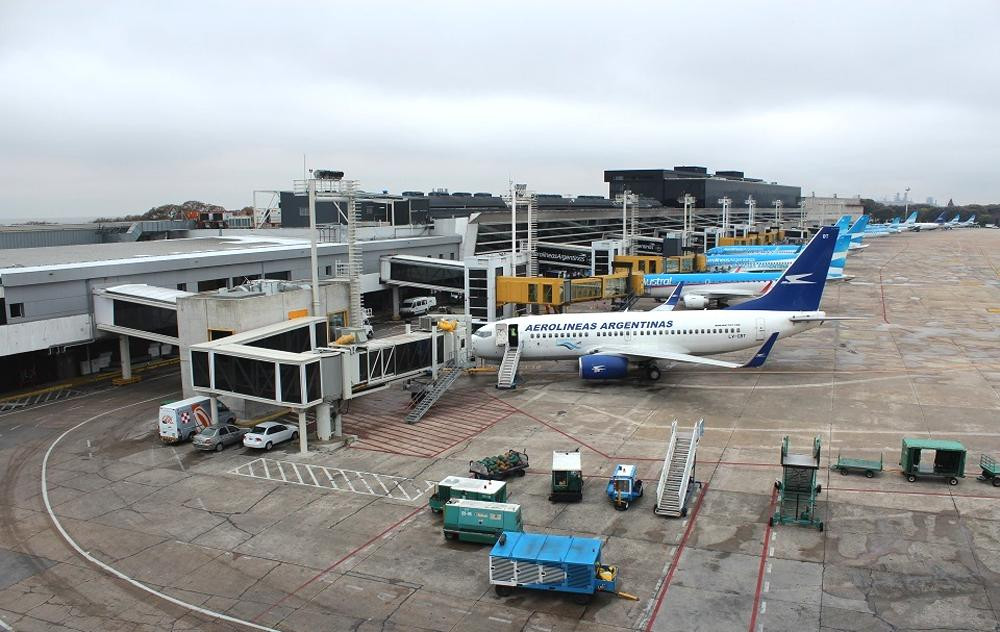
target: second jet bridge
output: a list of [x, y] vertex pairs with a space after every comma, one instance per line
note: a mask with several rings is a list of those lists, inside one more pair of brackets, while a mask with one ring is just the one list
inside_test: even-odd
[[390, 255], [381, 257], [380, 264], [380, 279], [382, 283], [390, 285], [414, 287], [459, 294], [465, 292], [465, 265], [462, 261], [405, 255]]

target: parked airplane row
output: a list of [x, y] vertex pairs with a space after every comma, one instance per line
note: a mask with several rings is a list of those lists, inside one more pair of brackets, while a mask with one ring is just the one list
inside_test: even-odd
[[[806, 246], [794, 255], [790, 265], [771, 282], [760, 296], [719, 310], [674, 310], [682, 295], [685, 283], [677, 283], [667, 303], [648, 311], [628, 312], [552, 314], [511, 318], [484, 326], [474, 334], [472, 345], [476, 357], [517, 364], [522, 360], [554, 360], [577, 359], [580, 377], [584, 379], [611, 379], [625, 377], [630, 365], [640, 365], [648, 379], [657, 380], [661, 373], [659, 362], [679, 362], [730, 368], [757, 367], [764, 363], [777, 340], [814, 328], [826, 321], [851, 317], [829, 316], [819, 308], [835, 251], [843, 248], [837, 227], [822, 227]], [[705, 357], [754, 347], [758, 350], [746, 362], [737, 363]]]

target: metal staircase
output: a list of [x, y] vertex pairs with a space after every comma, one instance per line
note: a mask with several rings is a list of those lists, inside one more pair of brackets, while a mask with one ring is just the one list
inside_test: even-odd
[[511, 389], [515, 387], [517, 370], [521, 353], [521, 346], [516, 346], [512, 347], [508, 346], [504, 354], [498, 373], [498, 377], [497, 388], [504, 389]]
[[422, 393], [412, 404], [412, 409], [404, 416], [404, 421], [410, 425], [420, 420], [458, 378], [462, 371], [450, 363], [439, 370], [437, 379], [426, 386]]
[[703, 418], [692, 429], [690, 435], [682, 435], [678, 433], [676, 419], [671, 425], [671, 437], [664, 463], [657, 486], [657, 502], [654, 510], [655, 514], [676, 517], [686, 516], [690, 490], [694, 483], [693, 478], [697, 447], [704, 430]]

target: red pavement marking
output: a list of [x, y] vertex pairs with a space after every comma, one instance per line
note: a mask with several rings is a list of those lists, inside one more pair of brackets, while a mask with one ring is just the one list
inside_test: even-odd
[[655, 606], [650, 618], [645, 629], [646, 632], [651, 630], [656, 619], [679, 562], [681, 556], [691, 532], [709, 485], [706, 481], [702, 486], [701, 492], [691, 515], [684, 533], [672, 560], [666, 576], [657, 597]]
[[850, 488], [827, 487], [827, 491], [855, 492], [900, 495], [933, 496], [979, 499], [997, 500], [1000, 496], [993, 495], [962, 494], [950, 492], [933, 492], [917, 491]]
[[251, 621], [256, 622], [263, 616], [282, 603], [299, 592], [306, 587], [330, 572], [342, 563], [377, 540], [400, 526], [426, 507], [421, 505], [393, 524], [344, 556], [305, 582], [276, 602], [254, 617]]
[[749, 628], [749, 632], [754, 632], [755, 627], [759, 611], [760, 599], [762, 588], [764, 573], [770, 545], [770, 539], [772, 528], [770, 517], [773, 516], [778, 491], [775, 486], [772, 490], [768, 513], [769, 517], [766, 529], [764, 534], [763, 545], [755, 593], [753, 608]]

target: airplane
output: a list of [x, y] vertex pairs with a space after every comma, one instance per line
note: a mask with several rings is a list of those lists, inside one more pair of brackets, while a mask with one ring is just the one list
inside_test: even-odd
[[[819, 308], [839, 230], [833, 227], [823, 227], [764, 295], [741, 304], [714, 311], [667, 312], [658, 308], [647, 312], [575, 313], [516, 317], [485, 325], [473, 334], [472, 347], [476, 357], [500, 360], [514, 347], [521, 361], [577, 359], [581, 379], [614, 379], [626, 377], [630, 363], [642, 366], [649, 380], [657, 380], [662, 375], [657, 362], [670, 361], [729, 368], [754, 368], [763, 365], [777, 340], [809, 330], [829, 320], [843, 320], [849, 318], [828, 316]], [[704, 356], [758, 347], [754, 355], [744, 363], [735, 363]]]
[[962, 226], [959, 220], [960, 218], [960, 214], [956, 214], [956, 216], [951, 220], [947, 222], [943, 223], [941, 227], [945, 229], [951, 229], [957, 227]]
[[[706, 267], [713, 272], [779, 272], [786, 269], [795, 259], [797, 253], [788, 251], [723, 255], [706, 255]], [[829, 278], [836, 279], [842, 278], [847, 254], [851, 244], [853, 236], [849, 230], [848, 234], [839, 235], [835, 240], [835, 245], [832, 262], [829, 268]], [[860, 219], [855, 225], [862, 224]]]
[[934, 222], [915, 222], [913, 225], [913, 229], [918, 231], [929, 230], [934, 230], [940, 227], [944, 224], [945, 213], [943, 211]]
[[976, 227], [975, 219], [977, 214], [972, 214], [968, 219], [963, 222], [960, 222], [956, 227], [962, 228], [971, 227]]
[[[798, 253], [804, 246], [801, 244], [772, 244], [770, 245], [724, 246], [717, 246], [706, 251], [705, 255], [732, 255], [755, 254], [771, 254], [780, 252], [789, 253]], [[839, 229], [841, 235], [848, 233], [851, 223], [851, 215], [843, 215], [834, 226]]]

